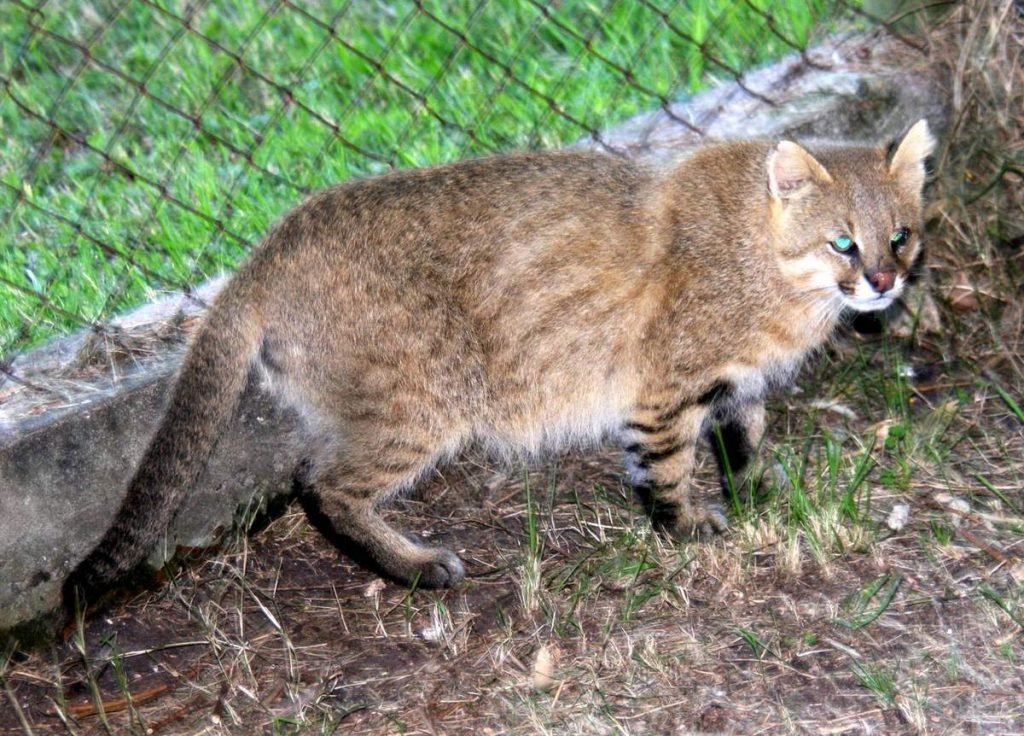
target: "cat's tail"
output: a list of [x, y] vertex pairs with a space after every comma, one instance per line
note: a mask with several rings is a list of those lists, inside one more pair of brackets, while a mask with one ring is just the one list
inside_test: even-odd
[[241, 289], [229, 284], [208, 314], [204, 324], [188, 352], [170, 398], [165, 415], [136, 470], [116, 517], [98, 545], [73, 572], [64, 583], [65, 603], [76, 606], [82, 599], [94, 601], [115, 583], [137, 568], [166, 530], [173, 515], [207, 463], [221, 431], [231, 416], [245, 386], [250, 367], [260, 348], [262, 329], [259, 315]]

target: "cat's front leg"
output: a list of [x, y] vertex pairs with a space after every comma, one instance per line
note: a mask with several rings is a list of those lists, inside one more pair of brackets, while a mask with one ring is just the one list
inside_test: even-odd
[[765, 430], [765, 409], [763, 401], [749, 401], [741, 403], [722, 406], [716, 409], [708, 426], [709, 439], [718, 463], [722, 490], [727, 499], [744, 499], [750, 492], [753, 485], [755, 492], [758, 481], [755, 458]]
[[725, 531], [729, 525], [721, 508], [705, 506], [694, 502], [690, 494], [696, 447], [708, 414], [708, 405], [696, 402], [666, 409], [644, 407], [635, 411], [631, 420], [624, 425], [622, 435], [623, 448], [626, 454], [626, 464], [634, 488], [642, 500], [655, 528], [676, 539], [690, 539]]

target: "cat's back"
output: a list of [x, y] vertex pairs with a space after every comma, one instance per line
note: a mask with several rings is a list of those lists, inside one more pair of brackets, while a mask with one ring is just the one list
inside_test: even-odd
[[620, 157], [590, 152], [538, 152], [493, 156], [428, 168], [406, 170], [348, 182], [318, 193], [285, 217], [280, 226], [287, 237], [276, 239], [292, 246], [303, 242], [352, 257], [379, 255], [413, 257], [428, 250], [433, 258], [457, 248], [460, 261], [476, 251], [482, 254], [516, 240], [521, 243], [550, 231], [565, 233], [565, 226], [575, 221], [597, 224], [628, 220], [642, 201], [650, 176], [644, 167]]
[[662, 228], [651, 205], [655, 176], [644, 166], [615, 155], [586, 152], [547, 152], [500, 155], [429, 168], [408, 170], [345, 183], [316, 194], [284, 217], [243, 269], [242, 281], [259, 284], [267, 310], [294, 318], [307, 304], [318, 304], [328, 312], [353, 313], [367, 308], [365, 304], [443, 298], [481, 323], [497, 319], [502, 323], [518, 314], [521, 322], [562, 310], [568, 298], [572, 307], [587, 310], [587, 303], [633, 293], [649, 275], [665, 248], [657, 239]]

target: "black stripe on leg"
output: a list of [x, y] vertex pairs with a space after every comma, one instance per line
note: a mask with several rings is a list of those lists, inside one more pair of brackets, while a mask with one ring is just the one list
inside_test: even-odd
[[734, 387], [728, 381], [717, 381], [697, 398], [697, 403], [701, 405], [708, 406], [716, 404], [729, 397], [734, 392]]
[[625, 429], [640, 432], [646, 434], [656, 434], [666, 429], [666, 425], [652, 425], [644, 423], [631, 421], [625, 424]]
[[623, 446], [623, 450], [628, 453], [636, 454], [644, 452], [661, 451], [680, 443], [678, 439], [675, 435], [671, 435], [659, 440], [635, 442]]
[[649, 462], [655, 463], [669, 458], [677, 454], [684, 449], [684, 443], [680, 442], [674, 442], [663, 449], [657, 450], [648, 449], [639, 454], [643, 459]]
[[[633, 422], [626, 424], [627, 428], [634, 429], [648, 433], [652, 433], [663, 430], [669, 426], [687, 409], [701, 402], [699, 398], [696, 402], [693, 398], [685, 398], [665, 409], [655, 417], [653, 424], [648, 424]], [[649, 411], [658, 408], [647, 405], [637, 405], [637, 409], [644, 411]]]
[[640, 498], [653, 525], [664, 528], [672, 528], [678, 521], [681, 511], [680, 506], [676, 501], [664, 498], [662, 494], [675, 489], [676, 483], [661, 483], [654, 481], [648, 481], [634, 485], [634, 490]]
[[648, 445], [633, 443], [623, 449], [634, 457], [635, 466], [642, 469], [648, 469], [651, 465], [673, 457], [685, 448], [685, 443], [669, 439], [670, 440]]
[[[632, 421], [625, 424], [625, 429], [636, 431], [647, 434], [655, 434], [669, 428], [679, 417], [686, 410], [694, 406], [711, 406], [721, 402], [729, 397], [734, 392], [734, 387], [727, 381], [716, 381], [706, 390], [695, 398], [691, 396], [680, 400], [663, 411], [655, 417], [652, 423]], [[636, 408], [646, 411], [651, 409], [649, 404], [639, 404]]]
[[694, 405], [694, 401], [688, 398], [678, 402], [673, 406], [657, 416], [656, 421], [660, 424], [668, 424], [674, 421], [686, 409]]

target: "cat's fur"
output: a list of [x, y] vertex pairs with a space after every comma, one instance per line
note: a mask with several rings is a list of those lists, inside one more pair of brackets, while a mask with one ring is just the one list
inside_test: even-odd
[[[500, 156], [347, 183], [317, 194], [282, 219], [220, 295], [188, 353], [164, 419], [135, 474], [112, 528], [69, 581], [89, 593], [101, 590], [139, 562], [159, 536], [201, 471], [253, 368], [263, 371], [269, 383], [303, 418], [310, 441], [311, 479], [321, 509], [338, 533], [356, 542], [392, 577], [426, 586], [452, 586], [465, 575], [459, 558], [448, 550], [421, 544], [384, 522], [377, 508], [467, 443], [530, 452], [615, 435], [623, 443], [631, 476], [658, 528], [682, 537], [726, 528], [723, 514], [692, 502], [687, 488], [698, 440], [717, 424], [725, 440], [722, 467], [740, 473], [763, 434], [765, 391], [790, 380], [804, 358], [828, 338], [844, 309], [883, 309], [899, 295], [919, 249], [925, 160], [935, 144], [923, 120], [893, 147], [818, 146], [805, 149], [792, 142], [733, 142], [707, 146], [661, 172], [612, 156], [590, 153], [543, 153]], [[906, 243], [894, 248], [891, 237], [908, 227]]]

